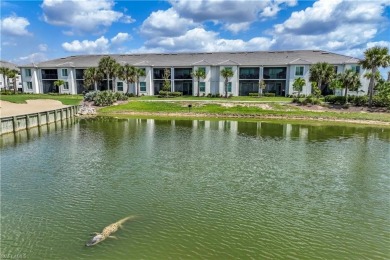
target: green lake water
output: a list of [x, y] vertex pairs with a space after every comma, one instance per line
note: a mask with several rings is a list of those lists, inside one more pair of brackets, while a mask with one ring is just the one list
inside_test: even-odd
[[[209, 121], [97, 118], [59, 124], [1, 137], [1, 258], [48, 259], [390, 259], [390, 129], [379, 127], [312, 125], [263, 122]], [[105, 226], [129, 215], [138, 215], [137, 219], [126, 223], [115, 235], [119, 239], [108, 239], [93, 247], [84, 247], [92, 232], [100, 232]]]

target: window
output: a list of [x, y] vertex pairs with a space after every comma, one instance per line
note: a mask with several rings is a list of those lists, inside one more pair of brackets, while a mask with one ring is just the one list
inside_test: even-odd
[[117, 82], [117, 91], [123, 91], [123, 82]]
[[303, 76], [304, 74], [304, 67], [302, 66], [296, 66], [295, 75], [296, 76]]
[[67, 77], [68, 75], [68, 70], [67, 69], [63, 69], [61, 70], [61, 74], [63, 77]]
[[140, 91], [142, 92], [146, 92], [146, 82], [140, 82]]
[[199, 92], [205, 92], [205, 82], [199, 82]]
[[33, 89], [32, 82], [26, 82], [27, 84], [27, 89], [32, 90]]
[[230, 82], [228, 82], [227, 86], [227, 90], [228, 92], [232, 92], [232, 83]]
[[351, 68], [354, 72], [360, 73], [360, 66], [358, 65], [352, 65]]
[[69, 90], [69, 83], [68, 82], [64, 82], [63, 87], [64, 90]]
[[0, 86], [1, 86], [3, 82], [0, 82]]
[[205, 67], [199, 67], [198, 70], [200, 71], [204, 71], [202, 72], [206, 73], [206, 71]]
[[31, 77], [31, 69], [25, 69], [25, 76], [27, 77]]

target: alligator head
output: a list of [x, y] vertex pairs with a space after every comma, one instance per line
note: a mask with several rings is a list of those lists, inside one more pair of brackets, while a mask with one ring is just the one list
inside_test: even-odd
[[103, 235], [101, 234], [97, 234], [86, 243], [86, 246], [91, 246], [95, 245], [103, 240]]

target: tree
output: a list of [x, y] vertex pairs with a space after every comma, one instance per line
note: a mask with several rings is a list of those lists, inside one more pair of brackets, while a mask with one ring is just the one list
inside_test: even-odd
[[299, 77], [295, 79], [293, 85], [293, 90], [298, 92], [298, 100], [299, 102], [300, 94], [302, 92], [303, 88], [303, 85], [304, 87], [306, 83], [304, 78], [300, 77]]
[[319, 90], [323, 91], [325, 85], [327, 84], [334, 78], [335, 72], [334, 66], [326, 62], [321, 62], [314, 64], [310, 69], [310, 76], [309, 80], [312, 82], [316, 82], [319, 89]]
[[[165, 68], [164, 70], [163, 77], [164, 81], [163, 86], [163, 91], [165, 91], [169, 92], [171, 89], [171, 84], [170, 77], [171, 73], [169, 68]], [[167, 94], [168, 96], [168, 93]]]
[[348, 103], [348, 90], [355, 91], [359, 90], [358, 89], [361, 85], [359, 73], [356, 72], [351, 69], [349, 69], [340, 75], [340, 81], [341, 81], [343, 86], [345, 89], [345, 101], [347, 105]]
[[[58, 88], [58, 94], [60, 91], [59, 87], [65, 84], [65, 81], [63, 80], [57, 80], [55, 81], [54, 82], [54, 86]], [[53, 89], [54, 91], [54, 88]]]
[[1, 73], [3, 77], [4, 87], [5, 91], [7, 88], [7, 81], [8, 81], [7, 77], [9, 73], [10, 69], [6, 67], [0, 67], [0, 73]]
[[221, 76], [224, 78], [225, 92], [225, 98], [229, 97], [228, 96], [228, 86], [229, 80], [234, 74], [231, 68], [226, 67], [220, 71]]
[[85, 70], [84, 71], [84, 85], [88, 86], [88, 87], [93, 85], [94, 86], [94, 90], [97, 91], [97, 84], [102, 80], [104, 76], [102, 72], [96, 67], [92, 67]]
[[259, 81], [259, 85], [258, 94], [259, 98], [261, 96], [263, 91], [266, 87], [266, 84], [264, 80], [263, 79]]
[[111, 78], [115, 71], [116, 67], [116, 60], [110, 57], [111, 56], [107, 56], [100, 59], [98, 67], [99, 69], [106, 77], [107, 81], [107, 90], [109, 90], [109, 82]]
[[121, 71], [119, 77], [121, 79], [125, 81], [127, 85], [127, 93], [130, 93], [130, 84], [135, 82], [135, 67], [132, 66], [128, 64], [125, 64], [125, 65], [121, 67]]
[[11, 78], [13, 83], [14, 92], [16, 95], [17, 89], [16, 80], [19, 74], [18, 70], [12, 69], [8, 72], [7, 76], [10, 80]]
[[112, 87], [114, 92], [116, 89], [116, 79], [119, 78], [122, 72], [122, 66], [118, 63], [115, 62], [113, 66], [112, 75]]
[[341, 80], [340, 79], [340, 75], [342, 74], [338, 74], [337, 77], [333, 78], [331, 82], [329, 84], [329, 88], [334, 91], [337, 89], [341, 89], [343, 88], [343, 84]]
[[197, 84], [198, 88], [197, 95], [199, 98], [200, 94], [200, 79], [204, 79], [206, 78], [206, 74], [204, 70], [198, 69], [191, 73], [191, 75], [192, 77], [197, 79]]
[[389, 49], [386, 47], [382, 47], [376, 46], [366, 50], [364, 53], [364, 59], [360, 61], [360, 63], [364, 69], [368, 69], [371, 70], [371, 74], [367, 75], [369, 80], [370, 80], [369, 85], [369, 107], [373, 106], [372, 105], [372, 100], [373, 92], [375, 84], [375, 79], [377, 72], [380, 67], [388, 67], [390, 64], [390, 60]]
[[145, 69], [137, 68], [135, 68], [135, 81], [137, 85], [136, 92], [137, 92], [136, 94], [138, 97], [140, 93], [139, 84], [139, 79], [140, 77], [144, 77], [146, 75], [145, 73]]

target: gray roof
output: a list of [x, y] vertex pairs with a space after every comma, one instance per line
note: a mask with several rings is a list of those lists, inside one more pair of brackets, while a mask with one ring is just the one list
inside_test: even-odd
[[181, 53], [141, 54], [123, 54], [82, 55], [72, 56], [46, 61], [36, 64], [23, 65], [19, 67], [39, 67], [44, 68], [67, 67], [83, 68], [92, 67], [97, 67], [100, 59], [105, 56], [110, 56], [122, 65], [127, 63], [139, 67], [145, 66], [160, 67], [180, 67], [205, 66], [209, 65], [214, 66], [232, 65], [247, 66], [285, 66], [291, 64], [313, 64], [319, 62], [327, 62], [331, 64], [351, 64], [358, 63], [358, 59], [347, 56], [319, 50], [297, 50], [295, 51], [267, 51], [245, 52], [220, 52], [198, 53]]
[[0, 67], [5, 67], [11, 69], [15, 69], [15, 70], [19, 71], [19, 69], [17, 65], [9, 62], [0, 60]]

